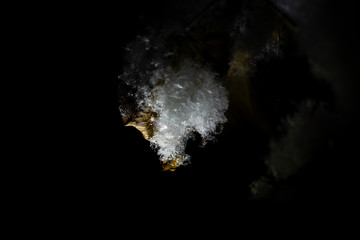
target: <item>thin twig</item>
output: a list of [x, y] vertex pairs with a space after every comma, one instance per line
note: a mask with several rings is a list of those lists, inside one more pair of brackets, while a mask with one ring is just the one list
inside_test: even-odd
[[192, 28], [195, 23], [200, 20], [203, 16], [207, 14], [207, 12], [211, 9], [222, 0], [216, 0], [214, 1], [204, 9], [186, 26], [185, 30], [188, 31]]

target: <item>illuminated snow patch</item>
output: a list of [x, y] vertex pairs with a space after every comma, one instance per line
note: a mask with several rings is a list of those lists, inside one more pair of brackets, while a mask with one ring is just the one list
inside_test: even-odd
[[170, 68], [158, 70], [154, 72], [151, 82], [160, 82], [152, 91], [150, 95], [146, 100], [148, 106], [155, 115], [153, 119], [154, 133], [153, 137], [149, 139], [153, 147], [157, 150], [161, 161], [175, 161], [181, 165], [189, 160], [190, 156], [185, 153], [185, 147], [188, 139], [194, 131], [198, 132], [202, 137], [204, 145], [218, 133], [221, 128], [221, 124], [226, 122], [225, 112], [228, 107], [228, 98], [226, 89], [218, 82], [215, 74], [209, 69], [198, 65], [190, 61], [185, 61], [177, 72]]

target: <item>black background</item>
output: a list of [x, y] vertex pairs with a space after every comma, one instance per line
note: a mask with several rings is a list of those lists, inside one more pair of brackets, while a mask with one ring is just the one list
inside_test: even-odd
[[[157, 202], [163, 204], [163, 209], [170, 209], [179, 205], [189, 206], [207, 204], [215, 206], [236, 206], [242, 203], [254, 202], [250, 197], [250, 183], [266, 173], [267, 169], [263, 162], [268, 150], [268, 138], [249, 122], [241, 123], [237, 129], [230, 129], [227, 137], [219, 136], [217, 142], [208, 144], [204, 149], [199, 147], [200, 141], [198, 137], [189, 141], [187, 151], [192, 157], [191, 165], [179, 168], [174, 172], [163, 172], [158, 157], [138, 131], [133, 128], [124, 128], [118, 108], [117, 90], [118, 86], [118, 75], [121, 74], [124, 61], [124, 46], [135, 38], [139, 31], [147, 25], [149, 19], [162, 19], [164, 1], [131, 1], [108, 5], [87, 4], [74, 6], [54, 6], [44, 14], [38, 16], [35, 24], [40, 24], [42, 35], [46, 36], [39, 45], [45, 46], [45, 75], [55, 83], [54, 89], [46, 90], [51, 95], [56, 95], [54, 102], [50, 101], [47, 107], [53, 109], [58, 102], [60, 110], [48, 117], [55, 123], [46, 122], [48, 133], [54, 140], [45, 141], [44, 148], [46, 160], [41, 162], [42, 174], [38, 181], [46, 186], [43, 191], [52, 191], [55, 197], [65, 202], [78, 202], [81, 206], [90, 202], [106, 205], [121, 202], [134, 203], [141, 205]], [[353, 181], [353, 173], [346, 174], [349, 170], [348, 166], [336, 164], [337, 159], [352, 156], [350, 151], [344, 155], [341, 146], [336, 152], [337, 156], [319, 162], [288, 183], [283, 184], [275, 195], [269, 202], [274, 203], [322, 202], [341, 200], [348, 192], [344, 185]], [[299, 94], [299, 101], [305, 97], [331, 98], [331, 92], [319, 93], [307, 87], [306, 83], [298, 88], [292, 85], [290, 90], [283, 83], [291, 77], [300, 80], [309, 75], [309, 66], [305, 59], [286, 59], [282, 62], [274, 62], [259, 73], [258, 82], [265, 76], [280, 83], [274, 87], [283, 98]], [[284, 105], [283, 114], [291, 110]]]

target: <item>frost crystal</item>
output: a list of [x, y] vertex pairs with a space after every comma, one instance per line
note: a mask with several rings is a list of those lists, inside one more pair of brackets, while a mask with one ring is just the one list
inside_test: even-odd
[[185, 148], [187, 140], [195, 130], [201, 135], [204, 144], [214, 136], [217, 132], [217, 126], [226, 122], [225, 112], [228, 107], [228, 101], [226, 89], [215, 79], [215, 74], [208, 69], [198, 65], [190, 61], [185, 61], [177, 72], [169, 68], [160, 70], [155, 72], [151, 81], [163, 82], [153, 89], [151, 96], [147, 100], [149, 107], [151, 104], [152, 110], [157, 115], [153, 120], [154, 130], [154, 134], [150, 141], [153, 147], [157, 149], [162, 161], [176, 160], [180, 164], [186, 162], [191, 157], [185, 154]]

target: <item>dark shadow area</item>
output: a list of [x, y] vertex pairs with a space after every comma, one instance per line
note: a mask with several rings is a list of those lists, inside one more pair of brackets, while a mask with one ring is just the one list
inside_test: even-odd
[[[336, 148], [330, 153], [317, 157], [322, 160], [311, 164], [296, 176], [287, 181], [276, 183], [277, 187], [265, 201], [254, 201], [250, 199], [250, 183], [269, 173], [263, 159], [269, 154], [269, 140], [278, 134], [277, 127], [285, 116], [297, 110], [295, 106], [305, 99], [310, 98], [327, 102], [332, 107], [335, 97], [327, 84], [321, 79], [314, 79], [308, 59], [294, 50], [298, 46], [288, 46], [283, 57], [262, 62], [257, 65], [258, 70], [254, 75], [254, 94], [259, 97], [259, 105], [274, 129], [271, 134], [265, 133], [252, 122], [247, 119], [242, 120], [236, 127], [225, 125], [223, 133], [218, 136], [216, 141], [208, 143], [205, 148], [200, 147], [201, 143], [200, 136], [196, 135], [188, 141], [186, 152], [192, 156], [190, 164], [178, 168], [175, 172], [163, 171], [157, 155], [150, 145], [134, 127], [124, 127], [119, 111], [118, 78], [125, 62], [125, 52], [124, 47], [151, 23], [165, 21], [170, 17], [164, 8], [166, 1], [133, 1], [109, 6], [84, 6], [74, 9], [67, 23], [70, 40], [68, 51], [75, 54], [64, 59], [71, 69], [65, 76], [73, 82], [81, 80], [80, 89], [73, 90], [79, 103], [73, 105], [70, 116], [66, 121], [70, 130], [63, 147], [70, 150], [61, 152], [51, 164], [49, 178], [57, 179], [47, 187], [54, 191], [54, 198], [59, 198], [66, 202], [76, 201], [79, 205], [85, 205], [92, 201], [107, 208], [124, 202], [129, 206], [133, 204], [145, 205], [155, 202], [162, 205], [162, 210], [171, 209], [178, 205], [193, 206], [208, 204], [216, 207], [223, 206], [227, 208], [235, 207], [243, 203], [286, 203], [295, 204], [316, 199], [321, 202], [336, 195], [336, 199], [340, 200], [347, 190], [343, 187], [346, 182], [352, 182], [356, 175], [346, 167], [346, 163], [353, 163], [351, 154], [356, 153], [357, 145], [350, 140], [350, 136], [358, 137], [358, 123], [355, 119], [344, 132], [337, 135]], [[236, 1], [231, 1], [229, 10], [238, 6]], [[338, 159], [345, 162], [339, 168]], [[219, 64], [219, 69], [225, 69], [224, 64]]]

